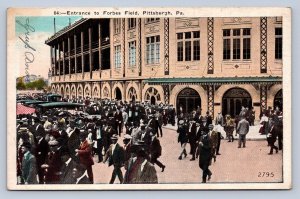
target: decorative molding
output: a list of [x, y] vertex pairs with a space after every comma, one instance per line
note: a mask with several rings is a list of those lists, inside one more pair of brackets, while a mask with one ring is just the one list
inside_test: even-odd
[[159, 24], [153, 24], [145, 26], [145, 33], [148, 34], [156, 33], [160, 31], [160, 29]]
[[260, 20], [260, 63], [261, 73], [267, 73], [267, 17], [261, 17]]
[[181, 29], [192, 28], [199, 27], [199, 18], [176, 18], [176, 29]]
[[123, 40], [122, 49], [122, 57], [123, 73], [123, 77], [125, 77], [125, 67], [126, 59], [125, 61], [126, 56], [125, 51], [125, 47], [126, 43], [125, 42], [125, 30], [126, 32], [125, 27], [125, 18], [123, 18], [122, 21], [122, 36]]
[[267, 109], [267, 86], [265, 85], [261, 85], [260, 88], [260, 99], [261, 111], [265, 109], [266, 111]]
[[166, 104], [169, 104], [170, 98], [170, 86], [168, 85], [162, 85], [163, 90], [164, 94], [164, 99]]
[[251, 24], [252, 22], [250, 17], [226, 17], [222, 19], [224, 20], [223, 21], [224, 25], [231, 25], [246, 24]]
[[164, 18], [164, 73], [165, 75], [169, 75], [169, 18]]
[[208, 41], [208, 64], [207, 73], [209, 74], [213, 74], [214, 72], [214, 19], [213, 17], [209, 17], [207, 23], [207, 27]]
[[214, 118], [214, 86], [212, 85], [208, 85], [207, 88], [208, 104], [208, 111], [210, 115]]
[[138, 72], [140, 77], [142, 72], [141, 71], [142, 60], [141, 55], [141, 18], [139, 18], [138, 21], [137, 25], [138, 27], [138, 42], [137, 40], [138, 48], [138, 53], [137, 57], [138, 63]]

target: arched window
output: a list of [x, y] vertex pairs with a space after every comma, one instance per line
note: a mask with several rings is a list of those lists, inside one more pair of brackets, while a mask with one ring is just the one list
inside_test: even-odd
[[157, 91], [158, 90], [152, 87], [151, 87], [149, 88], [148, 88], [145, 94], [145, 101], [149, 101], [154, 104], [158, 101], [161, 101], [161, 98], [159, 92]]
[[136, 90], [132, 87], [131, 87], [128, 92], [128, 98], [133, 102], [137, 99], [137, 95]]

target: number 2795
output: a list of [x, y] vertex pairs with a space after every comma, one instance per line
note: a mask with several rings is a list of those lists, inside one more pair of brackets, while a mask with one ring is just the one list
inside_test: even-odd
[[258, 177], [272, 177], [270, 178], [274, 177], [274, 173], [272, 172], [259, 172], [258, 175]]

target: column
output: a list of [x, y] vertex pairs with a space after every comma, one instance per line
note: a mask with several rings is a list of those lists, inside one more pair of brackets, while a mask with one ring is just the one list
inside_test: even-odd
[[93, 64], [92, 61], [92, 28], [90, 27], [88, 28], [89, 40], [89, 61], [90, 75], [90, 79], [92, 79]]
[[74, 51], [75, 63], [74, 61], [75, 67], [75, 76], [78, 76], [76, 75], [77, 73], [77, 37], [75, 32], [74, 37]]
[[214, 118], [214, 85], [208, 85], [207, 88], [208, 104], [208, 110], [210, 115]]
[[99, 53], [98, 51], [99, 55], [99, 75], [101, 79], [102, 62], [102, 58], [101, 47], [101, 41], [102, 43], [101, 38], [101, 25], [99, 21], [98, 28], [98, 43], [99, 41], [98, 47]]
[[63, 73], [65, 79], [65, 42], [64, 40], [62, 44], [63, 52]]
[[61, 68], [60, 67], [60, 45], [58, 42], [58, 68], [59, 74], [58, 72], [59, 78], [60, 81]]
[[54, 76], [56, 76], [57, 72], [56, 68], [57, 60], [56, 62], [57, 58], [57, 54], [56, 47], [54, 44]]
[[81, 32], [81, 56], [82, 60], [81, 58], [82, 70], [82, 80], [84, 77], [84, 57], [83, 50], [84, 40], [83, 42], [84, 38], [84, 34], [82, 30]]
[[51, 76], [54, 76], [54, 71], [55, 65], [53, 63], [53, 48], [54, 47], [50, 46], [50, 58], [51, 72]]
[[69, 76], [71, 79], [71, 55], [70, 42], [70, 37], [68, 37], [68, 48], [69, 62]]

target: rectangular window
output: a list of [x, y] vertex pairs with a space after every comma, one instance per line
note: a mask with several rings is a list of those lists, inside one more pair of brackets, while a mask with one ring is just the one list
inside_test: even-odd
[[116, 19], [112, 20], [114, 21], [114, 34], [119, 34], [121, 29], [121, 19]]
[[224, 29], [223, 32], [223, 60], [239, 60], [241, 59], [246, 60], [250, 60], [251, 58], [251, 29], [249, 28], [244, 28], [242, 29]]
[[146, 18], [146, 23], [151, 23], [160, 21], [159, 20], [159, 18]]
[[177, 33], [177, 61], [193, 61], [200, 60], [200, 31], [195, 31], [191, 32]]
[[129, 66], [132, 67], [136, 65], [136, 41], [131, 41], [133, 42], [129, 42]]
[[146, 40], [146, 60], [147, 64], [154, 64], [159, 63], [160, 57], [160, 37], [158, 36], [153, 36], [151, 37], [147, 37]]
[[244, 60], [252, 58], [250, 56], [251, 53], [250, 52], [251, 47], [250, 44], [251, 46], [250, 42], [250, 38], [244, 38], [243, 41], [243, 58]]
[[198, 41], [193, 41], [193, 56], [194, 60], [200, 60], [200, 40], [196, 40]]
[[128, 29], [134, 29], [136, 26], [136, 18], [129, 18], [128, 21]]
[[230, 60], [230, 50], [231, 52], [230, 45], [230, 39], [223, 39], [223, 59], [226, 60]]
[[183, 48], [183, 42], [181, 41], [179, 42], [177, 42], [177, 61], [183, 61], [183, 51], [184, 53]]
[[114, 54], [115, 68], [117, 69], [121, 68], [121, 45], [117, 45], [119, 46], [115, 46], [114, 49]]
[[275, 28], [275, 59], [282, 59], [282, 28]]

